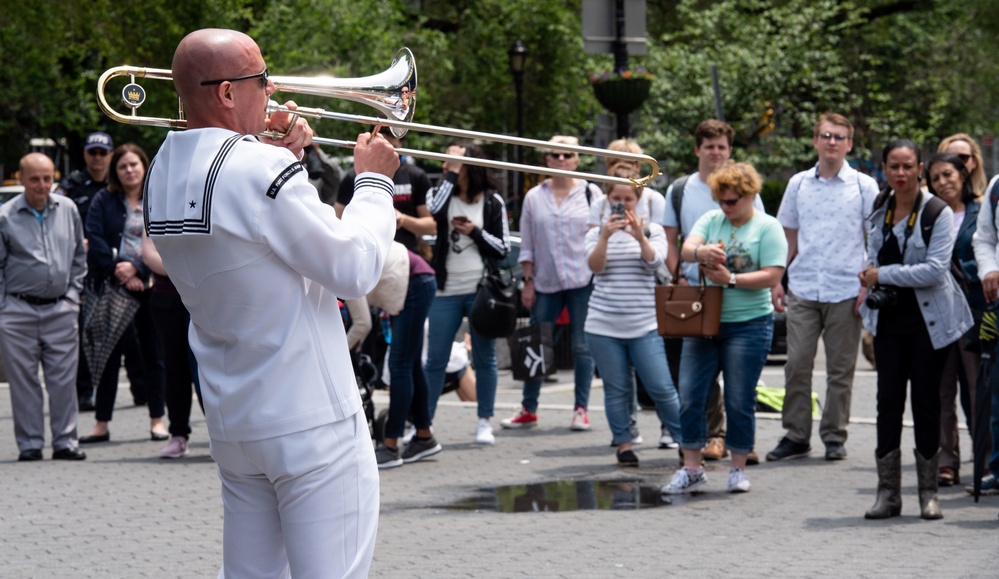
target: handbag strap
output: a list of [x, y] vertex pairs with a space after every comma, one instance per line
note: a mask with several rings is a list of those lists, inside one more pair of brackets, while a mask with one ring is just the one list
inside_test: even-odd
[[[680, 277], [679, 273], [680, 271], [680, 265], [682, 262], [678, 254], [677, 264], [675, 270], [671, 272], [672, 276], [671, 283], [667, 284], [670, 287], [675, 287], [678, 285]], [[698, 284], [704, 289], [707, 285], [702, 270], [703, 266], [699, 265], [698, 268], [699, 276], [698, 274], [699, 282]]]

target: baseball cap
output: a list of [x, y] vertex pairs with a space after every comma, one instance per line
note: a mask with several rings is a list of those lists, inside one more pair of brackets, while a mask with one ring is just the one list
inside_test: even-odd
[[108, 134], [101, 132], [93, 132], [86, 139], [84, 148], [85, 152], [95, 148], [102, 148], [111, 151], [114, 147], [112, 139]]

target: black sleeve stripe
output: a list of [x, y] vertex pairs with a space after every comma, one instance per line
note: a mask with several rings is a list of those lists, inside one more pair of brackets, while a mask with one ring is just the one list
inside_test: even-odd
[[266, 192], [266, 196], [270, 198], [275, 199], [281, 187], [293, 177], [297, 173], [304, 171], [304, 167], [301, 162], [296, 161], [290, 165], [275, 178]]
[[373, 177], [363, 177], [355, 179], [354, 188], [354, 193], [365, 187], [372, 187], [385, 192], [390, 198], [394, 198], [394, 185], [391, 183], [387, 183], [381, 179]]

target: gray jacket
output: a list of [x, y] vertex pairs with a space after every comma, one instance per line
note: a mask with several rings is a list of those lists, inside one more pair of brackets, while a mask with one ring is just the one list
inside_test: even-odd
[[[879, 267], [879, 284], [914, 288], [916, 298], [934, 348], [940, 349], [956, 341], [973, 325], [972, 315], [966, 299], [950, 272], [950, 265], [954, 242], [953, 237], [953, 211], [948, 207], [944, 208], [935, 222], [928, 248], [924, 242], [920, 229], [922, 214], [932, 194], [922, 191], [922, 201], [915, 229], [910, 237], [903, 258], [903, 264], [878, 266], [877, 257], [884, 241], [882, 226], [888, 203], [875, 210], [869, 218], [868, 245], [868, 265]], [[864, 325], [872, 334], [876, 334], [878, 322], [878, 309], [871, 310], [863, 303], [860, 310]], [[903, 236], [899, 236], [898, 242], [903, 243]]]

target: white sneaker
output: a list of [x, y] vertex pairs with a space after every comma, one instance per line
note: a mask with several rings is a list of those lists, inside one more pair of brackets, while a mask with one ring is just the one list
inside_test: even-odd
[[495, 444], [495, 437], [493, 433], [493, 430], [488, 418], [479, 418], [477, 423], [476, 432], [476, 438], [475, 440], [477, 444], [490, 445]]
[[661, 488], [661, 494], [683, 494], [692, 492], [704, 485], [707, 481], [703, 468], [699, 468], [693, 471], [683, 467], [676, 471], [669, 484]]
[[585, 408], [581, 406], [575, 408], [571, 424], [571, 430], [576, 431], [585, 431], [590, 430], [591, 427], [588, 418], [587, 412]]
[[675, 449], [680, 448], [678, 444], [674, 439], [666, 426], [663, 426], [661, 432], [661, 436], [659, 440], [659, 449]]
[[750, 492], [750, 483], [745, 475], [744, 469], [740, 469], [732, 468], [729, 473], [727, 490], [731, 493], [735, 493]]

